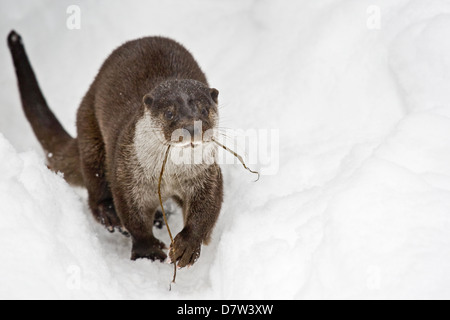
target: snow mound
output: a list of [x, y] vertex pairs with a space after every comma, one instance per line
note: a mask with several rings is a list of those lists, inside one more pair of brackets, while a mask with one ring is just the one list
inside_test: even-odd
[[83, 269], [89, 270], [94, 267], [100, 271], [105, 268], [105, 264], [100, 257], [98, 240], [93, 233], [87, 218], [82, 214], [83, 208], [80, 199], [61, 177], [49, 171], [45, 166], [42, 158], [34, 152], [17, 153], [1, 134], [0, 137], [0, 192], [1, 213], [0, 236], [0, 245], [4, 259], [1, 266], [3, 275], [0, 279], [0, 295], [4, 298], [48, 298], [60, 296], [69, 296], [69, 273]]

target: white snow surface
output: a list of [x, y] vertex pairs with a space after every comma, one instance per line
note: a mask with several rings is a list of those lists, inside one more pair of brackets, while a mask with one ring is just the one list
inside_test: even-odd
[[[73, 1], [27, 0], [0, 0], [0, 33], [5, 40], [0, 47], [0, 202], [0, 298], [91, 299], [335, 299], [450, 298], [450, 0], [279, 0], [251, 0], [75, 1], [81, 10], [81, 30], [70, 30], [66, 28], [67, 8]], [[279, 172], [257, 182], [238, 165], [224, 165], [225, 202], [210, 245], [203, 247], [200, 259], [192, 268], [180, 270], [172, 292], [168, 290], [173, 268], [166, 264], [130, 260], [131, 242], [119, 234], [110, 234], [93, 221], [86, 204], [86, 191], [69, 186], [61, 177], [46, 168], [44, 155], [22, 112], [11, 59], [6, 45], [6, 37], [11, 28], [21, 33], [44, 93], [53, 111], [71, 134], [76, 135], [75, 114], [79, 103], [107, 55], [125, 41], [148, 35], [165, 35], [183, 43], [193, 54], [207, 75], [212, 86], [220, 90], [222, 126], [238, 129], [275, 129], [280, 131]], [[179, 212], [170, 219], [172, 230], [181, 231], [182, 219]], [[380, 9], [380, 24], [374, 30], [369, 22]], [[159, 238], [170, 243], [164, 228], [155, 232]]]

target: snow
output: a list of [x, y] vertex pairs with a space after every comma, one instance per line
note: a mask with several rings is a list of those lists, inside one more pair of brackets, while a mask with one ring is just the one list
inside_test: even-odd
[[[450, 0], [376, 0], [188, 1], [77, 1], [81, 14], [81, 30], [69, 30], [66, 26], [68, 1], [1, 0], [0, 5], [0, 34], [4, 36], [13, 28], [21, 33], [49, 104], [68, 131], [74, 134], [76, 109], [102, 62], [111, 51], [125, 41], [147, 35], [165, 35], [180, 41], [192, 52], [208, 76], [211, 85], [220, 90], [221, 114], [223, 128], [279, 130], [278, 167], [276, 174], [263, 176], [258, 182], [239, 165], [224, 165], [225, 203], [210, 246], [204, 247], [197, 265], [178, 273], [176, 285], [168, 292], [173, 268], [164, 264], [129, 260], [131, 244], [119, 234], [110, 235], [93, 221], [87, 208], [85, 190], [69, 187], [61, 177], [46, 168], [43, 153], [22, 112], [11, 61], [6, 45], [0, 47], [0, 220], [0, 247], [3, 257], [0, 267], [0, 298], [184, 299], [275, 298], [299, 299], [450, 298], [450, 80]], [[178, 211], [170, 220], [172, 232], [178, 232], [183, 224]], [[157, 236], [168, 244], [167, 230], [157, 230]]]

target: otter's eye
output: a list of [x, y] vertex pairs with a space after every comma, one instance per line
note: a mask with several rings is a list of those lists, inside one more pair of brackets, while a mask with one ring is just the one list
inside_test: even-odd
[[209, 114], [208, 110], [205, 108], [203, 108], [201, 113], [202, 113], [203, 116], [207, 117]]
[[173, 111], [172, 113], [170, 110], [167, 110], [165, 113], [165, 118], [168, 120], [172, 120], [174, 117]]

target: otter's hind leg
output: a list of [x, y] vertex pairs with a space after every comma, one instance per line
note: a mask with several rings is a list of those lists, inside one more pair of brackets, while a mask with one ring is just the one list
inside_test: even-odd
[[115, 210], [112, 194], [106, 177], [105, 154], [104, 144], [95, 116], [93, 108], [88, 104], [89, 96], [86, 96], [78, 112], [77, 124], [80, 158], [80, 165], [83, 176], [84, 182], [88, 192], [88, 203], [95, 219], [106, 227], [109, 232], [113, 232], [117, 229], [126, 236], [130, 236], [123, 226]]

